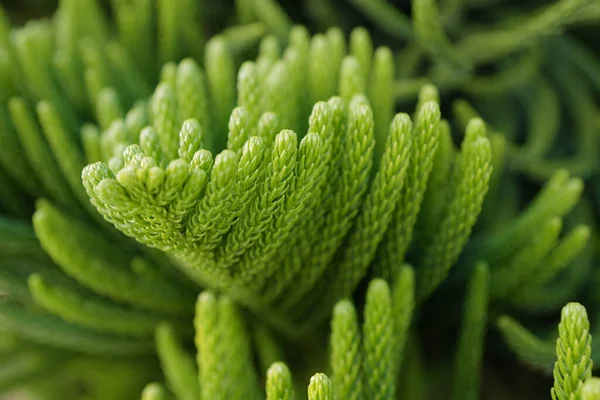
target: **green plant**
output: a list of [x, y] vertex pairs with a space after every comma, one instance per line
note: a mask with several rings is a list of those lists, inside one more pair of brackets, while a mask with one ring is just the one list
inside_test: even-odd
[[[395, 397], [399, 361], [402, 357], [412, 311], [412, 302], [415, 290], [412, 268], [404, 266], [392, 293], [385, 280], [375, 279], [370, 282], [366, 294], [363, 325], [361, 330], [354, 304], [346, 299], [339, 301], [334, 308], [331, 325], [329, 370], [332, 378], [319, 372], [311, 378], [308, 390], [308, 399], [355, 398], [390, 399]], [[256, 383], [257, 373], [251, 370], [249, 334], [242, 318], [229, 299], [205, 292], [199, 296], [196, 307], [196, 326], [197, 368], [177, 342], [168, 326], [161, 326], [157, 332], [158, 349], [167, 379], [167, 387], [176, 395], [175, 399], [211, 399], [215, 398], [239, 399], [260, 397]], [[586, 309], [578, 303], [570, 303], [563, 307], [556, 348], [554, 372], [554, 386], [551, 391], [553, 399], [597, 399], [597, 378], [591, 378], [591, 339]], [[474, 272], [467, 295], [465, 317], [455, 360], [457, 367], [453, 382], [455, 398], [473, 399], [478, 397], [481, 359], [485, 331], [489, 282], [487, 265], [481, 263]], [[277, 360], [268, 368], [266, 382], [267, 399], [294, 399], [295, 385], [287, 365]], [[154, 389], [159, 384], [153, 383], [146, 388], [146, 393], [159, 393]], [[166, 393], [169, 389], [161, 388], [160, 393]]]
[[[555, 34], [558, 29], [597, 21], [599, 8], [589, 0], [561, 0], [530, 15], [510, 10], [511, 4], [490, 6], [490, 20], [500, 21], [498, 27], [478, 29], [469, 18], [472, 3], [413, 1], [413, 23], [385, 1], [352, 1], [395, 39], [353, 28], [347, 41], [343, 29], [327, 26], [353, 18], [350, 8], [335, 16], [335, 0], [299, 2], [284, 9], [272, 0], [237, 0], [234, 16], [210, 3], [134, 0], [109, 2], [63, 0], [53, 19], [32, 21], [16, 28], [0, 17], [0, 271], [2, 333], [0, 390], [23, 386], [35, 398], [135, 398], [148, 381], [160, 381], [159, 365], [168, 384], [152, 383], [143, 390], [143, 399], [260, 398], [265, 371], [267, 399], [307, 395], [311, 398], [433, 398], [452, 392], [452, 398], [477, 399], [481, 391], [483, 345], [492, 361], [504, 353], [495, 333], [487, 336], [488, 320], [519, 359], [545, 374], [555, 373], [554, 398], [593, 398], [598, 383], [591, 376], [593, 351], [584, 308], [569, 303], [564, 310], [556, 355], [549, 315], [571, 300], [586, 300], [595, 316], [598, 299], [588, 288], [596, 284], [593, 195], [577, 174], [596, 187], [598, 59], [571, 37]], [[197, 361], [189, 354], [194, 300], [199, 292], [195, 315]], [[317, 33], [292, 23], [304, 6]], [[510, 398], [528, 397], [527, 389], [514, 382]], [[460, 332], [454, 356], [440, 348], [454, 345], [453, 332]], [[429, 391], [422, 381], [435, 382], [440, 392]], [[113, 20], [103, 18], [103, 8], [110, 9]], [[237, 24], [212, 35], [231, 20]], [[515, 98], [525, 111], [514, 110]]]

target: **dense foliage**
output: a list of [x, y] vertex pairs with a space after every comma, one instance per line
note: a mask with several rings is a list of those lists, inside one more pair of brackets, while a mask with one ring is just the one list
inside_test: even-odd
[[505, 398], [600, 399], [600, 380], [591, 376], [600, 362], [597, 233], [600, 57], [587, 38], [600, 30], [600, 3], [596, 0], [561, 0], [545, 3], [412, 0], [411, 5], [382, 0], [235, 1], [235, 6], [214, 0], [63, 0], [48, 18], [22, 15], [24, 2], [8, 2], [0, 18], [0, 391], [20, 390], [33, 399], [244, 399], [352, 399]]

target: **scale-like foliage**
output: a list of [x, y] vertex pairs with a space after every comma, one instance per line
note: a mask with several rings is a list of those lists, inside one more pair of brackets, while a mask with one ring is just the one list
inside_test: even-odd
[[352, 303], [348, 300], [343, 300], [337, 303], [333, 311], [333, 315], [331, 323], [331, 357], [332, 381], [336, 395], [341, 398], [352, 399], [359, 399], [363, 389], [363, 373], [361, 369], [362, 361], [364, 356], [361, 352], [361, 335], [358, 324], [356, 312]]
[[563, 308], [561, 316], [561, 321], [559, 325], [559, 335], [556, 346], [557, 360], [554, 367], [554, 386], [551, 391], [553, 400], [574, 399], [578, 398], [581, 394], [583, 383], [591, 377], [592, 362], [591, 357], [591, 343], [592, 339], [589, 333], [589, 324], [586, 311], [584, 307], [577, 303], [569, 303]]
[[290, 372], [288, 368], [284, 363], [276, 362], [268, 369], [267, 374], [266, 386], [267, 400], [291, 400], [294, 398]]

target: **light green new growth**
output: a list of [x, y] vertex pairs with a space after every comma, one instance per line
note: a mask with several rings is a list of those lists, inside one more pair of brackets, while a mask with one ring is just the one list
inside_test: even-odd
[[[326, 182], [334, 169], [330, 165], [334, 152], [333, 143], [335, 132], [333, 124], [335, 117], [339, 117], [340, 108], [332, 108], [329, 103], [319, 102], [313, 108], [309, 121], [309, 132], [318, 133], [322, 141], [323, 160], [314, 171], [313, 183], [314, 187], [311, 196], [305, 199], [304, 209], [305, 217], [298, 220], [289, 235], [290, 242], [294, 244], [292, 252], [286, 250], [287, 246], [281, 246], [277, 255], [277, 260], [281, 260], [281, 267], [274, 272], [273, 288], [265, 293], [265, 298], [270, 299], [279, 295], [302, 268], [302, 260], [308, 258], [312, 250], [311, 244], [314, 239], [311, 235], [323, 221], [317, 218], [323, 210], [319, 202], [323, 193], [327, 188]], [[317, 274], [318, 267], [299, 275], [299, 280], [304, 277], [308, 280]], [[290, 301], [303, 293], [291, 287], [286, 299]], [[303, 285], [305, 290], [309, 289], [308, 285]]]
[[230, 226], [222, 226], [229, 220], [228, 215], [231, 211], [231, 202], [234, 194], [235, 176], [238, 169], [238, 159], [234, 152], [225, 150], [216, 156], [210, 174], [210, 178], [205, 187], [204, 197], [190, 213], [187, 217], [187, 222], [186, 237], [199, 242], [198, 246], [209, 249], [215, 247], [229, 227]]
[[556, 343], [556, 350], [557, 360], [554, 367], [554, 386], [551, 391], [553, 400], [566, 400], [577, 399], [581, 394], [583, 383], [591, 377], [592, 362], [591, 357], [591, 344], [592, 338], [589, 332], [589, 323], [585, 308], [577, 303], [569, 303], [562, 309], [559, 327], [559, 336]]
[[364, 387], [366, 398], [377, 400], [381, 400], [394, 398], [395, 392], [394, 362], [396, 358], [394, 352], [394, 329], [390, 291], [387, 283], [379, 278], [370, 282], [367, 292], [364, 314], [363, 337], [363, 352], [364, 361], [363, 365]]
[[[595, 99], [600, 83], [600, 62], [593, 50], [579, 44], [580, 29], [560, 33], [564, 28], [585, 23], [589, 30], [600, 17], [600, 7], [592, 0], [559, 0], [530, 11], [529, 5], [493, 4], [479, 0], [412, 0], [412, 21], [388, 0], [350, 0], [346, 10], [342, 0], [308, 0], [283, 4], [273, 0], [235, 0], [235, 10], [212, 0], [61, 0], [54, 16], [13, 26], [0, 6], [0, 331], [0, 392], [24, 386], [29, 398], [111, 400], [134, 397], [143, 389], [143, 400], [276, 400], [292, 400], [317, 368], [330, 368], [331, 375], [315, 374], [308, 385], [308, 400], [416, 399], [441, 396], [450, 389], [446, 367], [446, 352], [430, 352], [429, 342], [445, 343], [460, 319], [451, 398], [471, 400], [482, 397], [503, 397], [503, 386], [481, 372], [489, 309], [507, 346], [524, 364], [548, 374], [554, 364], [553, 400], [600, 399], [598, 379], [591, 377], [591, 338], [585, 308], [573, 302], [564, 307], [555, 353], [545, 327], [530, 322], [535, 334], [501, 312], [514, 308], [543, 324], [555, 309], [571, 299], [584, 299], [596, 313], [595, 232], [597, 190], [598, 108]], [[454, 101], [454, 116], [442, 116], [440, 99]], [[189, 353], [193, 301], [196, 359]], [[449, 303], [465, 297], [462, 315]], [[375, 34], [355, 25], [366, 17]], [[488, 346], [494, 362], [500, 346]], [[330, 317], [329, 345], [323, 329]], [[306, 27], [291, 25], [301, 17], [314, 35]]]
[[444, 199], [448, 191], [448, 183], [451, 179], [453, 166], [455, 162], [457, 151], [454, 146], [450, 125], [447, 121], [441, 119], [439, 127], [439, 141], [438, 148], [435, 154], [434, 163], [428, 183], [419, 215], [419, 223], [417, 227], [416, 240], [422, 242], [432, 241], [431, 239], [438, 231], [438, 222], [443, 218], [448, 206], [446, 200], [442, 203], [440, 199]]
[[293, 400], [294, 396], [291, 375], [289, 369], [284, 363], [276, 362], [268, 369], [266, 381], [266, 395], [267, 400]]
[[285, 215], [279, 218], [275, 215], [271, 215], [274, 219], [267, 231], [272, 233], [264, 238], [264, 243], [271, 243], [267, 247], [250, 252], [248, 261], [241, 259], [240, 268], [253, 268], [255, 274], [262, 274], [270, 275], [274, 272], [275, 266], [269, 264], [269, 262], [288, 237], [303, 211], [306, 203], [310, 204], [313, 199], [314, 194], [319, 192], [314, 187], [322, 183], [319, 176], [323, 169], [326, 148], [318, 134], [310, 132], [302, 140], [298, 150], [295, 173], [296, 179], [289, 183], [293, 191], [290, 195], [286, 197], [285, 202], [282, 206]]
[[257, 376], [253, 362], [253, 353], [247, 328], [240, 311], [234, 303], [229, 299], [222, 296], [219, 300], [219, 312], [221, 336], [221, 341], [227, 344], [226, 352], [222, 360], [228, 367], [228, 378], [230, 381], [230, 394], [226, 397], [229, 399], [258, 399], [260, 395]]
[[331, 348], [331, 358], [332, 382], [336, 397], [351, 400], [356, 400], [360, 399], [363, 392], [363, 373], [361, 368], [363, 359], [361, 340], [361, 334], [359, 328], [356, 312], [354, 306], [350, 300], [342, 300], [335, 305], [331, 322], [331, 336], [330, 340]]
[[417, 112], [416, 121], [413, 129], [410, 160], [405, 181], [400, 199], [395, 208], [394, 215], [380, 248], [380, 274], [388, 280], [393, 279], [397, 268], [402, 265], [411, 240], [414, 227], [433, 164], [434, 156], [437, 148], [439, 131], [438, 126], [440, 117], [439, 106], [432, 101], [423, 105]]
[[195, 340], [197, 352], [198, 373], [201, 399], [257, 399], [259, 395], [257, 379], [252, 362], [252, 357], [249, 339], [241, 316], [235, 305], [227, 297], [216, 297], [213, 293], [205, 291], [199, 295], [196, 307], [196, 315], [194, 321], [196, 332]]
[[320, 373], [316, 373], [310, 380], [308, 388], [308, 400], [334, 400], [332, 385], [330, 380], [326, 374]]
[[458, 154], [451, 181], [450, 196], [451, 200], [446, 214], [442, 220], [438, 233], [433, 237], [431, 243], [424, 250], [424, 254], [418, 273], [418, 297], [422, 299], [430, 294], [441, 282], [447, 274], [449, 269], [457, 260], [471, 233], [482, 207], [484, 197], [487, 192], [491, 173], [491, 146], [489, 141], [485, 136], [485, 128], [482, 120], [473, 119], [468, 124], [460, 153]]
[[[355, 28], [347, 45], [336, 28], [310, 38], [304, 29], [297, 27], [291, 30], [288, 48], [281, 48], [274, 36], [264, 37], [255, 62], [245, 61], [239, 71], [237, 83], [238, 104], [217, 97], [237, 88], [229, 67], [213, 65], [218, 57], [229, 61], [220, 36], [207, 42], [204, 71], [191, 59], [164, 65], [161, 80], [148, 102], [147, 112], [137, 104], [124, 118], [117, 116], [99, 137], [102, 160], [86, 167], [81, 176], [91, 202], [107, 221], [135, 240], [170, 254], [180, 263], [184, 273], [198, 284], [220, 289], [254, 311], [268, 310], [269, 319], [289, 328], [299, 321], [304, 326], [325, 318], [336, 301], [351, 294], [373, 263], [379, 275], [393, 282], [410, 248], [427, 248], [419, 263], [417, 285], [419, 299], [429, 296], [445, 278], [462, 251], [479, 214], [490, 181], [493, 152], [482, 122], [475, 120], [470, 123], [460, 152], [455, 158], [448, 124], [440, 120], [437, 88], [428, 85], [421, 91], [413, 123], [407, 114], [393, 116], [393, 97], [390, 89], [395, 69], [387, 48], [374, 49], [367, 31]], [[228, 115], [227, 136], [224, 131], [226, 111]], [[451, 182], [446, 191], [443, 185], [445, 178]], [[435, 157], [440, 142], [442, 154]], [[306, 113], [313, 107], [307, 124]], [[429, 187], [429, 174], [435, 178]]]
[[381, 279], [374, 279], [369, 283], [364, 311], [364, 320], [361, 334], [354, 305], [347, 299], [341, 300], [335, 305], [331, 322], [330, 346], [331, 350], [330, 360], [334, 393], [341, 398], [352, 399], [372, 398], [377, 399], [394, 398], [396, 377], [398, 373], [403, 356], [414, 305], [414, 274], [410, 266], [403, 266], [399, 272], [397, 280], [394, 284], [392, 294], [387, 283]]
[[361, 211], [354, 225], [354, 232], [350, 235], [344, 257], [336, 271], [335, 284], [337, 293], [350, 293], [364, 275], [368, 266], [375, 256], [376, 250], [386, 231], [396, 205], [395, 201], [398, 197], [403, 187], [411, 149], [411, 135], [412, 125], [407, 114], [397, 114], [390, 126], [385, 148], [378, 171], [373, 179], [369, 192], [363, 203]]
[[591, 377], [586, 380], [583, 385], [581, 389], [581, 400], [596, 400], [600, 399], [600, 378], [595, 377]]
[[[228, 237], [222, 249], [217, 255], [220, 268], [231, 269], [234, 263], [239, 260], [240, 255], [254, 248], [253, 241], [257, 239], [264, 244], [263, 235], [268, 231], [272, 231], [274, 223], [283, 216], [286, 197], [290, 196], [295, 176], [293, 172], [297, 156], [297, 137], [293, 131], [284, 130], [277, 135], [273, 149], [272, 160], [266, 173], [265, 180], [259, 188], [257, 197], [248, 209], [246, 214]], [[241, 260], [238, 271], [231, 272], [237, 275], [242, 282], [246, 282], [252, 278], [248, 269], [251, 264], [250, 260]]]
[[141, 400], [169, 400], [171, 397], [163, 386], [157, 383], [149, 383], [144, 389], [141, 396]]
[[[353, 211], [351, 202], [359, 196], [355, 191], [363, 189], [363, 182], [348, 179], [357, 175], [365, 168], [364, 163], [369, 161], [367, 157], [359, 158], [364, 164], [358, 165], [345, 161], [346, 154], [342, 146], [348, 141], [350, 150], [351, 141], [342, 137], [331, 139], [330, 167], [328, 171], [327, 181], [335, 183], [325, 187], [322, 196], [325, 203], [321, 210], [315, 210], [314, 224], [321, 224], [316, 226], [304, 225], [302, 235], [318, 232], [317, 237], [302, 239], [304, 241], [312, 239], [312, 243], [301, 243], [300, 254], [306, 257], [305, 265], [312, 265], [312, 268], [299, 276], [303, 283], [289, 295], [286, 301], [298, 301], [298, 298], [306, 294], [325, 270], [339, 244], [341, 235], [345, 232], [344, 228], [348, 226], [351, 217], [346, 214]], [[354, 133], [359, 139], [362, 132], [353, 128], [350, 124], [346, 127], [346, 116], [345, 105], [338, 97], [329, 101], [332, 114], [324, 116], [332, 119], [333, 128], [332, 135], [340, 132]], [[349, 112], [355, 122], [357, 109], [353, 109]], [[342, 176], [342, 168], [345, 164], [349, 169]], [[357, 151], [350, 154], [360, 157], [362, 153]], [[370, 120], [362, 121], [369, 127]], [[366, 133], [371, 132], [367, 126]], [[369, 143], [362, 141], [363, 146]], [[363, 110], [369, 115], [364, 106]], [[364, 173], [361, 178], [366, 179]], [[343, 179], [345, 175], [347, 179]]]
[[197, 363], [199, 372], [198, 377], [201, 393], [200, 399], [204, 400], [213, 399], [226, 399], [227, 390], [225, 386], [226, 382], [225, 373], [219, 366], [223, 353], [225, 344], [220, 341], [217, 299], [213, 293], [208, 292], [204, 292], [199, 295], [196, 305], [196, 312], [194, 321], [194, 325], [196, 333], [195, 337], [195, 341], [197, 352]]

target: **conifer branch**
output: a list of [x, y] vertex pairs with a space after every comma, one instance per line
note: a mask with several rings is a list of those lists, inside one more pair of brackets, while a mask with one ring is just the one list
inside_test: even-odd
[[551, 391], [553, 400], [576, 398], [581, 395], [582, 386], [585, 381], [591, 377], [592, 362], [591, 359], [591, 336], [589, 333], [589, 324], [586, 311], [584, 307], [577, 303], [569, 303], [563, 309], [561, 315], [561, 321], [559, 325], [559, 335], [556, 346], [557, 360], [554, 366], [554, 386]]

